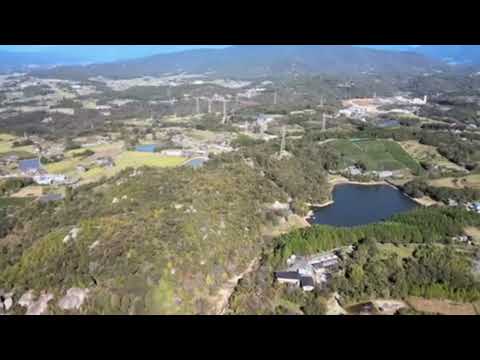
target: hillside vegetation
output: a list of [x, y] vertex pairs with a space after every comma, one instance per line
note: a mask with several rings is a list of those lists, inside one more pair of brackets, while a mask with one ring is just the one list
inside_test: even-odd
[[[50, 291], [57, 295], [74, 286], [93, 288], [94, 294], [83, 311], [89, 313], [204, 313], [212, 310], [210, 299], [227, 279], [242, 271], [262, 248], [261, 226], [265, 221], [262, 204], [284, 198], [284, 194], [245, 165], [237, 164], [196, 171], [185, 168], [166, 170], [143, 169], [136, 173], [128, 170], [107, 182], [85, 187], [70, 193], [64, 203], [57, 206], [35, 204], [17, 215], [17, 226], [0, 242], [0, 283], [6, 288], [21, 293], [29, 289]], [[64, 244], [63, 240], [73, 227], [79, 228], [77, 239]]]

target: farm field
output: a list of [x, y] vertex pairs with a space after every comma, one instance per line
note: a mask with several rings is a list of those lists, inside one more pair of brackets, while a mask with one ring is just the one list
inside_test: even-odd
[[123, 153], [115, 159], [115, 166], [111, 168], [95, 167], [80, 175], [81, 179], [81, 183], [85, 183], [95, 181], [104, 176], [108, 177], [112, 176], [129, 167], [136, 168], [144, 166], [155, 167], [174, 167], [182, 164], [188, 159], [181, 157], [164, 156], [154, 153], [127, 152], [129, 151]]
[[364, 141], [336, 140], [325, 145], [334, 149], [341, 157], [340, 168], [346, 168], [355, 164], [361, 162], [365, 165], [368, 171], [373, 171], [398, 170], [407, 168], [413, 171], [421, 171], [420, 165], [406, 153], [398, 143], [388, 140], [368, 140]]
[[7, 134], [0, 134], [0, 155], [17, 155], [22, 158], [24, 157], [33, 156], [33, 146], [12, 147], [13, 143], [17, 138], [17, 137]]
[[406, 302], [415, 310], [421, 312], [436, 314], [447, 315], [477, 315], [474, 305], [469, 303], [462, 304], [453, 302], [448, 300], [427, 299], [415, 297], [409, 297]]
[[431, 180], [429, 182], [430, 185], [440, 187], [446, 187], [458, 189], [467, 188], [471, 188], [475, 189], [480, 190], [480, 174], [474, 174], [463, 177], [457, 178], [446, 178]]
[[402, 147], [414, 160], [419, 161], [426, 161], [447, 169], [450, 169], [460, 171], [465, 170], [456, 164], [451, 162], [447, 159], [438, 153], [435, 147], [421, 144], [417, 141], [405, 141], [399, 143]]

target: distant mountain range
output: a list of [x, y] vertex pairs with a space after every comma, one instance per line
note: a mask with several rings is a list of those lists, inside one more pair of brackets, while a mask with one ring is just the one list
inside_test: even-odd
[[465, 64], [480, 64], [480, 45], [399, 45], [365, 45], [365, 47], [390, 51], [398, 51], [402, 52], [406, 51], [413, 52], [435, 59], [443, 61], [450, 64], [462, 65]]
[[439, 59], [452, 64], [480, 64], [480, 45], [444, 45], [440, 46], [430, 45], [425, 45], [419, 47], [414, 50], [421, 54], [434, 58]]
[[29, 71], [35, 68], [41, 68], [50, 67], [58, 65], [77, 64], [82, 62], [79, 59], [73, 56], [62, 54], [52, 57], [51, 54], [41, 53], [13, 52], [7, 51], [0, 51], [0, 73], [5, 73], [17, 71]]
[[291, 45], [243, 45], [217, 49], [203, 49], [156, 55], [139, 59], [102, 64], [97, 64], [85, 66], [72, 66], [56, 68], [48, 71], [36, 71], [36, 75], [64, 77], [87, 77], [101, 75], [108, 77], [134, 77], [178, 72], [199, 73], [214, 72], [220, 76], [243, 77], [252, 77], [277, 75], [322, 73], [327, 74], [355, 74], [364, 72], [387, 73], [411, 73], [428, 71], [435, 67], [442, 67], [440, 62], [412, 52], [397, 52], [342, 45], [305, 45], [301, 46]]
[[24, 71], [34, 68], [47, 68], [60, 65], [84, 65], [96, 63], [104, 63], [122, 60], [128, 60], [150, 56], [155, 54], [177, 52], [199, 47], [216, 48], [222, 48], [227, 46], [215, 45], [203, 45], [199, 46], [187, 45], [55, 45], [47, 46], [25, 45], [9, 46], [3, 45], [0, 48], [0, 72]]
[[[369, 71], [398, 73], [424, 71], [441, 64], [460, 65], [480, 65], [480, 45], [385, 45], [339, 46], [315, 45], [299, 46], [257, 45], [229, 46], [209, 46], [217, 49], [187, 50], [196, 46], [182, 45], [101, 45], [60, 45], [58, 46], [44, 46], [42, 51], [0, 51], [0, 72], [40, 70], [35, 73], [42, 74], [57, 75], [63, 77], [80, 77], [100, 75], [122, 77], [130, 77], [182, 71], [189, 72], [203, 72], [214, 71], [222, 75], [245, 77], [264, 75], [298, 73], [337, 73], [350, 74]], [[43, 71], [59, 65], [63, 65], [53, 70]]]

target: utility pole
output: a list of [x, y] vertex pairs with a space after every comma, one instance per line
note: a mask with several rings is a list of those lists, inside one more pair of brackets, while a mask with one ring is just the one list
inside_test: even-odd
[[323, 97], [322, 95], [321, 100], [320, 106], [323, 108], [324, 106], [324, 95]]
[[280, 156], [285, 153], [286, 139], [286, 128], [284, 125], [282, 128], [282, 135], [280, 151]]
[[198, 115], [200, 112], [200, 98], [196, 97], [198, 98], [195, 98], [196, 102], [196, 114]]
[[277, 103], [277, 91], [275, 91], [274, 94], [274, 104], [276, 107]]
[[223, 101], [223, 115], [222, 124], [225, 124], [227, 120], [227, 101], [225, 98]]
[[212, 111], [212, 99], [208, 99], [207, 102], [208, 100], [208, 113], [210, 114]]
[[332, 116], [328, 115], [325, 113], [323, 113], [322, 116], [322, 132], [325, 132], [327, 127], [327, 119], [330, 118], [335, 118]]

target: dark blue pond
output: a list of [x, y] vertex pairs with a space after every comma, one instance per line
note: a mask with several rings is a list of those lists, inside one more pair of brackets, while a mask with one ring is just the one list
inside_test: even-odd
[[349, 227], [368, 224], [378, 222], [387, 219], [396, 214], [414, 209], [418, 205], [395, 188], [385, 185], [366, 186], [364, 185], [343, 184], [335, 187], [333, 193], [334, 204], [326, 207], [314, 209], [314, 215], [310, 220], [311, 223], [344, 227]]
[[148, 145], [140, 145], [136, 146], [135, 150], [138, 152], [147, 152], [151, 153], [155, 152], [155, 151], [157, 147], [155, 144], [150, 144]]
[[33, 170], [37, 170], [40, 169], [41, 166], [39, 162], [38, 158], [33, 158], [35, 159], [31, 159], [21, 160], [19, 162], [19, 167], [21, 171], [25, 172]]

